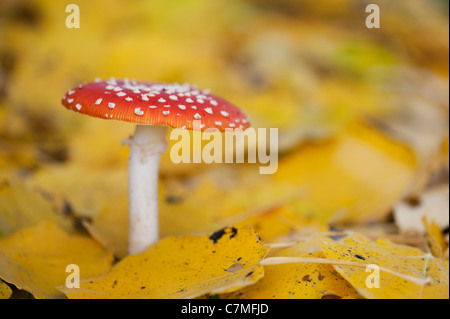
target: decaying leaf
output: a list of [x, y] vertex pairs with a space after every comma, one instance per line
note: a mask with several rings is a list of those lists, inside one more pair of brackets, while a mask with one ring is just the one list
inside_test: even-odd
[[251, 225], [259, 235], [264, 242], [268, 244], [275, 244], [281, 241], [285, 242], [294, 240], [292, 238], [288, 239], [285, 238], [279, 239], [279, 237], [288, 236], [291, 234], [295, 234], [301, 231], [303, 233], [314, 233], [325, 230], [329, 227], [315, 222], [312, 218], [308, 218], [295, 213], [288, 203], [277, 207], [269, 208], [266, 212], [255, 215], [237, 223], [236, 227], [247, 225]]
[[298, 200], [299, 206], [298, 212], [309, 216], [313, 215], [316, 220], [335, 223], [352, 222], [360, 223], [383, 220], [394, 203], [404, 196], [414, 178], [415, 170], [415, 158], [412, 152], [402, 145], [387, 138], [372, 128], [359, 124], [353, 124], [345, 131], [329, 141], [315, 144], [306, 145], [280, 161], [279, 170], [275, 175], [277, 181], [281, 180], [289, 183], [293, 186], [303, 188], [305, 195]]
[[69, 232], [73, 230], [70, 219], [64, 217], [56, 212], [51, 202], [44, 198], [44, 196], [26, 186], [22, 181], [15, 180], [13, 181], [6, 181], [0, 184], [0, 236], [7, 236], [22, 228], [35, 225], [42, 221], [50, 221], [55, 223], [60, 227]]
[[22, 289], [32, 293], [35, 298], [44, 299], [60, 299], [65, 298], [64, 294], [60, 291], [38, 276], [32, 273], [18, 264], [0, 251], [0, 277], [5, 281], [13, 284], [20, 289]]
[[90, 238], [77, 235], [69, 236], [54, 224], [50, 222], [43, 222], [35, 226], [22, 229], [10, 236], [0, 238], [0, 276], [3, 280], [29, 292], [38, 298], [60, 298], [65, 296], [53, 287], [64, 284], [69, 273], [65, 273], [67, 265], [76, 264], [80, 270], [80, 278], [87, 278], [99, 275], [109, 270], [113, 262], [113, 256], [102, 249], [99, 244]]
[[445, 255], [445, 250], [448, 249], [448, 245], [446, 243], [442, 233], [441, 228], [436, 225], [433, 221], [428, 221], [424, 215], [423, 221], [425, 229], [427, 241], [431, 252], [436, 258], [441, 258]]
[[12, 290], [4, 281], [0, 280], [0, 299], [8, 299], [12, 294]]
[[[365, 298], [392, 299], [440, 298], [449, 299], [449, 270], [448, 261], [443, 261], [416, 248], [403, 245], [397, 245], [387, 240], [380, 239], [373, 242], [357, 240], [353, 238], [346, 238], [343, 242], [333, 243], [322, 242], [322, 248], [326, 258], [348, 262], [360, 263], [362, 267], [356, 267], [352, 265], [333, 265], [337, 272], [344, 278]], [[367, 265], [374, 265], [380, 268], [379, 288], [374, 287], [370, 288], [366, 285], [366, 281], [371, 272], [366, 272]], [[428, 280], [428, 284], [422, 282]]]
[[168, 237], [151, 246], [147, 250], [140, 254], [129, 256], [120, 261], [111, 271], [102, 276], [82, 281], [80, 288], [69, 289], [65, 287], [59, 287], [70, 298], [193, 298], [207, 293], [230, 292], [256, 282], [265, 274], [263, 268], [259, 263], [269, 250], [261, 241], [252, 228], [247, 226], [239, 229], [233, 228], [226, 228], [216, 232], [209, 236], [196, 236]]
[[31, 177], [30, 184], [36, 188], [52, 194], [56, 203], [61, 206], [68, 202], [75, 215], [79, 217], [92, 218], [96, 216], [104, 209], [122, 209], [124, 201], [126, 208], [126, 202], [127, 172], [126, 167], [120, 168], [115, 167], [93, 168], [82, 166], [77, 163], [64, 166], [47, 166]]
[[394, 207], [394, 216], [396, 224], [402, 233], [416, 233], [421, 234], [425, 233], [425, 228], [423, 222], [423, 218], [425, 217], [427, 221], [433, 221], [436, 225], [442, 229], [448, 227], [449, 223], [449, 186], [447, 185], [436, 187], [423, 192], [420, 196], [398, 202]]
[[[305, 263], [291, 263], [287, 264], [277, 264], [265, 266], [265, 276], [256, 283], [233, 293], [221, 295], [221, 298], [268, 299], [320, 299], [332, 295], [338, 298], [361, 298], [354, 288], [329, 264]], [[271, 254], [269, 259], [279, 257], [301, 257], [317, 259], [326, 257], [320, 247], [320, 242], [324, 240], [333, 241], [332, 237], [337, 236], [339, 239], [346, 234], [336, 234], [324, 232], [320, 232], [309, 236], [305, 239], [294, 245]]]

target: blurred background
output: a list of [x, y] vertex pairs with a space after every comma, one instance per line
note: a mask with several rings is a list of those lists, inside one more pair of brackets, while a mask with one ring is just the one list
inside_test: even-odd
[[[0, 0], [0, 232], [3, 236], [43, 219], [54, 219], [69, 232], [86, 232], [119, 256], [126, 255], [126, 177], [128, 149], [120, 143], [133, 132], [133, 125], [82, 116], [69, 111], [61, 105], [61, 98], [68, 89], [96, 78], [126, 78], [146, 81], [189, 82], [223, 97], [247, 112], [255, 128], [279, 128], [279, 171], [272, 176], [258, 175], [258, 165], [174, 165], [165, 154], [161, 165], [160, 208], [162, 236], [213, 231], [225, 225], [252, 224], [266, 241], [309, 223], [339, 227], [368, 227], [373, 231], [383, 222], [383, 232], [395, 236], [410, 229], [394, 222], [396, 210], [420, 208], [422, 195], [437, 190], [441, 200], [434, 211], [447, 209], [447, 219], [439, 222], [442, 229], [448, 228], [448, 101], [449, 34], [448, 1], [412, 0], [408, 1], [366, 0], [229, 0], [75, 1], [80, 10], [80, 29], [66, 28], [66, 7], [72, 1], [36, 0]], [[380, 8], [380, 29], [367, 29], [365, 6], [375, 2]]]

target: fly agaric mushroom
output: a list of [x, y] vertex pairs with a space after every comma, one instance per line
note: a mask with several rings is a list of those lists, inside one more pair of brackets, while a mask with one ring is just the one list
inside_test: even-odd
[[129, 241], [128, 245], [129, 254], [140, 253], [159, 239], [158, 210], [158, 173], [161, 154], [165, 152], [167, 145], [165, 140], [167, 127], [189, 129], [195, 129], [193, 124], [194, 120], [201, 120], [200, 129], [216, 128], [221, 131], [236, 128], [245, 129], [249, 127], [249, 121], [245, 113], [222, 98], [212, 95], [206, 90], [199, 90], [195, 86], [153, 82], [137, 82], [133, 80], [116, 80], [112, 78], [106, 81], [97, 80], [90, 83], [85, 83], [67, 92], [62, 99], [62, 103], [66, 108], [82, 114], [100, 118], [136, 123], [135, 134], [125, 141], [130, 145], [128, 185]]

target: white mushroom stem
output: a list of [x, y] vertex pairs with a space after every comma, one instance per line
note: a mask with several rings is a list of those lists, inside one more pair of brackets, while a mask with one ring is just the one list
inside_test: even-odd
[[165, 138], [167, 128], [163, 126], [157, 126], [137, 125], [134, 136], [124, 142], [130, 145], [129, 161], [128, 190], [129, 238], [128, 248], [130, 256], [141, 252], [159, 239], [158, 198], [158, 176], [161, 154], [165, 152], [167, 145]]

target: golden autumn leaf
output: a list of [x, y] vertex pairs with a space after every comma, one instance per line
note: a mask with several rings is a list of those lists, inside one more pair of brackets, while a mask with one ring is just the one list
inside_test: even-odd
[[437, 226], [433, 220], [428, 221], [424, 215], [423, 219], [426, 235], [430, 250], [434, 257], [439, 258], [443, 258], [445, 251], [448, 247], [442, 234], [441, 228]]
[[304, 188], [306, 195], [298, 200], [299, 206], [298, 211], [312, 215], [319, 221], [336, 223], [341, 222], [365, 222], [381, 220], [387, 215], [391, 206], [405, 195], [415, 175], [415, 156], [408, 148], [397, 142], [390, 140], [372, 128], [356, 123], [351, 125], [343, 132], [334, 138], [320, 143], [306, 145], [280, 161], [279, 170], [273, 177], [278, 181], [288, 182], [293, 186]]
[[[244, 288], [231, 294], [221, 295], [221, 298], [268, 299], [317, 299], [326, 298], [331, 295], [337, 298], [361, 298], [357, 291], [329, 264], [306, 263], [298, 263], [278, 264], [268, 265], [264, 267], [265, 276], [255, 284]], [[268, 259], [279, 257], [283, 258], [300, 257], [305, 257], [305, 262], [309, 258], [318, 259], [322, 258], [324, 260], [325, 256], [320, 247], [320, 243], [324, 240], [333, 241], [332, 237], [337, 234], [331, 232], [316, 232], [308, 236], [303, 240], [296, 244], [284, 249], [271, 253]], [[338, 234], [338, 238], [346, 235]]]
[[[268, 207], [267, 211], [248, 218], [239, 222], [234, 226], [239, 227], [245, 225], [251, 225], [265, 243], [270, 244], [280, 242], [280, 237], [292, 235], [292, 234], [300, 231], [314, 233], [326, 230], [328, 227], [322, 224], [318, 223], [312, 218], [308, 218], [294, 212], [292, 208], [287, 204], [282, 204], [281, 202], [280, 206]], [[283, 239], [285, 242], [293, 239]]]
[[4, 281], [0, 280], [0, 299], [8, 299], [12, 294], [12, 290]]
[[[448, 298], [448, 276], [449, 175], [448, 2], [440, 0], [381, 1], [381, 27], [371, 31], [364, 26], [364, 3], [353, 0], [242, 0], [220, 1], [196, 0], [109, 1], [77, 1], [81, 14], [81, 28], [65, 26], [67, 2], [56, 5], [54, 0], [0, 0], [0, 299], [28, 297], [51, 298], [69, 298], [194, 298], [217, 294], [224, 298]], [[96, 119], [67, 111], [60, 103], [63, 93], [81, 83], [110, 78], [144, 81], [190, 83], [227, 99], [249, 115], [252, 128], [278, 128], [278, 171], [272, 175], [261, 175], [256, 164], [175, 163], [169, 154], [176, 141], [168, 141], [169, 149], [161, 157], [159, 172], [159, 241], [139, 255], [128, 256], [127, 158], [130, 148], [120, 143], [134, 130], [134, 124]], [[83, 281], [81, 289], [64, 287], [65, 264], [79, 264]], [[369, 289], [365, 283], [369, 262], [381, 267], [381, 287]], [[246, 141], [245, 154], [260, 147]], [[349, 229], [367, 234], [373, 242]], [[194, 103], [201, 113], [205, 104]], [[224, 228], [210, 236], [202, 235]], [[395, 224], [389, 221], [393, 211]]]
[[31, 293], [35, 298], [42, 299], [58, 299], [65, 298], [64, 294], [60, 291], [38, 276], [17, 264], [14, 260], [11, 259], [0, 251], [0, 277], [9, 283], [13, 283], [17, 287]]
[[[380, 239], [373, 242], [346, 238], [342, 243], [322, 242], [322, 248], [326, 258], [352, 263], [360, 263], [360, 267], [349, 264], [345, 265], [333, 264], [336, 271], [352, 285], [360, 294], [366, 298], [391, 299], [415, 299], [419, 298], [448, 299], [449, 293], [448, 271], [449, 271], [448, 261], [443, 261], [414, 247], [394, 244], [388, 240]], [[379, 288], [366, 286], [366, 281], [371, 271], [366, 272], [367, 265], [374, 265], [380, 268]]]
[[38, 298], [48, 298], [63, 297], [64, 295], [54, 288], [65, 283], [67, 275], [66, 270], [67, 265], [75, 264], [80, 268], [80, 278], [87, 278], [99, 275], [109, 270], [113, 262], [113, 256], [102, 249], [99, 244], [90, 238], [79, 235], [70, 236], [51, 222], [42, 222], [35, 226], [22, 229], [10, 236], [0, 238], [0, 277], [7, 282], [13, 284], [20, 289], [26, 290]]
[[63, 229], [69, 232], [73, 231], [72, 223], [70, 219], [64, 217], [56, 212], [51, 202], [39, 193], [26, 186], [23, 181], [17, 180], [13, 180], [0, 183], [0, 236], [7, 236], [22, 228], [35, 225], [42, 221], [52, 221]]
[[99, 277], [85, 280], [81, 282], [81, 287], [69, 289], [65, 287], [59, 287], [70, 298], [193, 298], [207, 293], [230, 292], [253, 283], [260, 279], [264, 274], [263, 268], [259, 263], [269, 250], [261, 241], [252, 228], [247, 226], [239, 229], [233, 228], [226, 228], [214, 233], [210, 236], [197, 236], [191, 235], [179, 237], [168, 237], [151, 246], [143, 253], [126, 257], [113, 267], [111, 271]]
[[30, 178], [30, 184], [34, 187], [52, 194], [56, 203], [61, 207], [65, 203], [69, 203], [74, 214], [79, 217], [86, 217], [93, 218], [99, 214], [103, 209], [118, 209], [122, 212], [123, 206], [126, 210], [127, 182], [127, 168], [108, 167], [100, 168], [89, 168], [89, 166], [82, 166], [77, 163], [73, 163], [69, 165], [61, 166], [54, 165], [45, 167]]
[[[353, 298], [361, 298], [352, 286], [344, 279], [329, 265], [293, 263], [268, 266], [265, 267], [265, 276], [258, 282], [234, 293], [229, 295], [221, 295], [221, 298], [228, 298], [233, 299], [237, 298], [252, 299], [321, 299], [331, 295], [340, 298], [352, 297]], [[323, 258], [323, 253], [318, 252], [311, 255], [311, 257]]]

